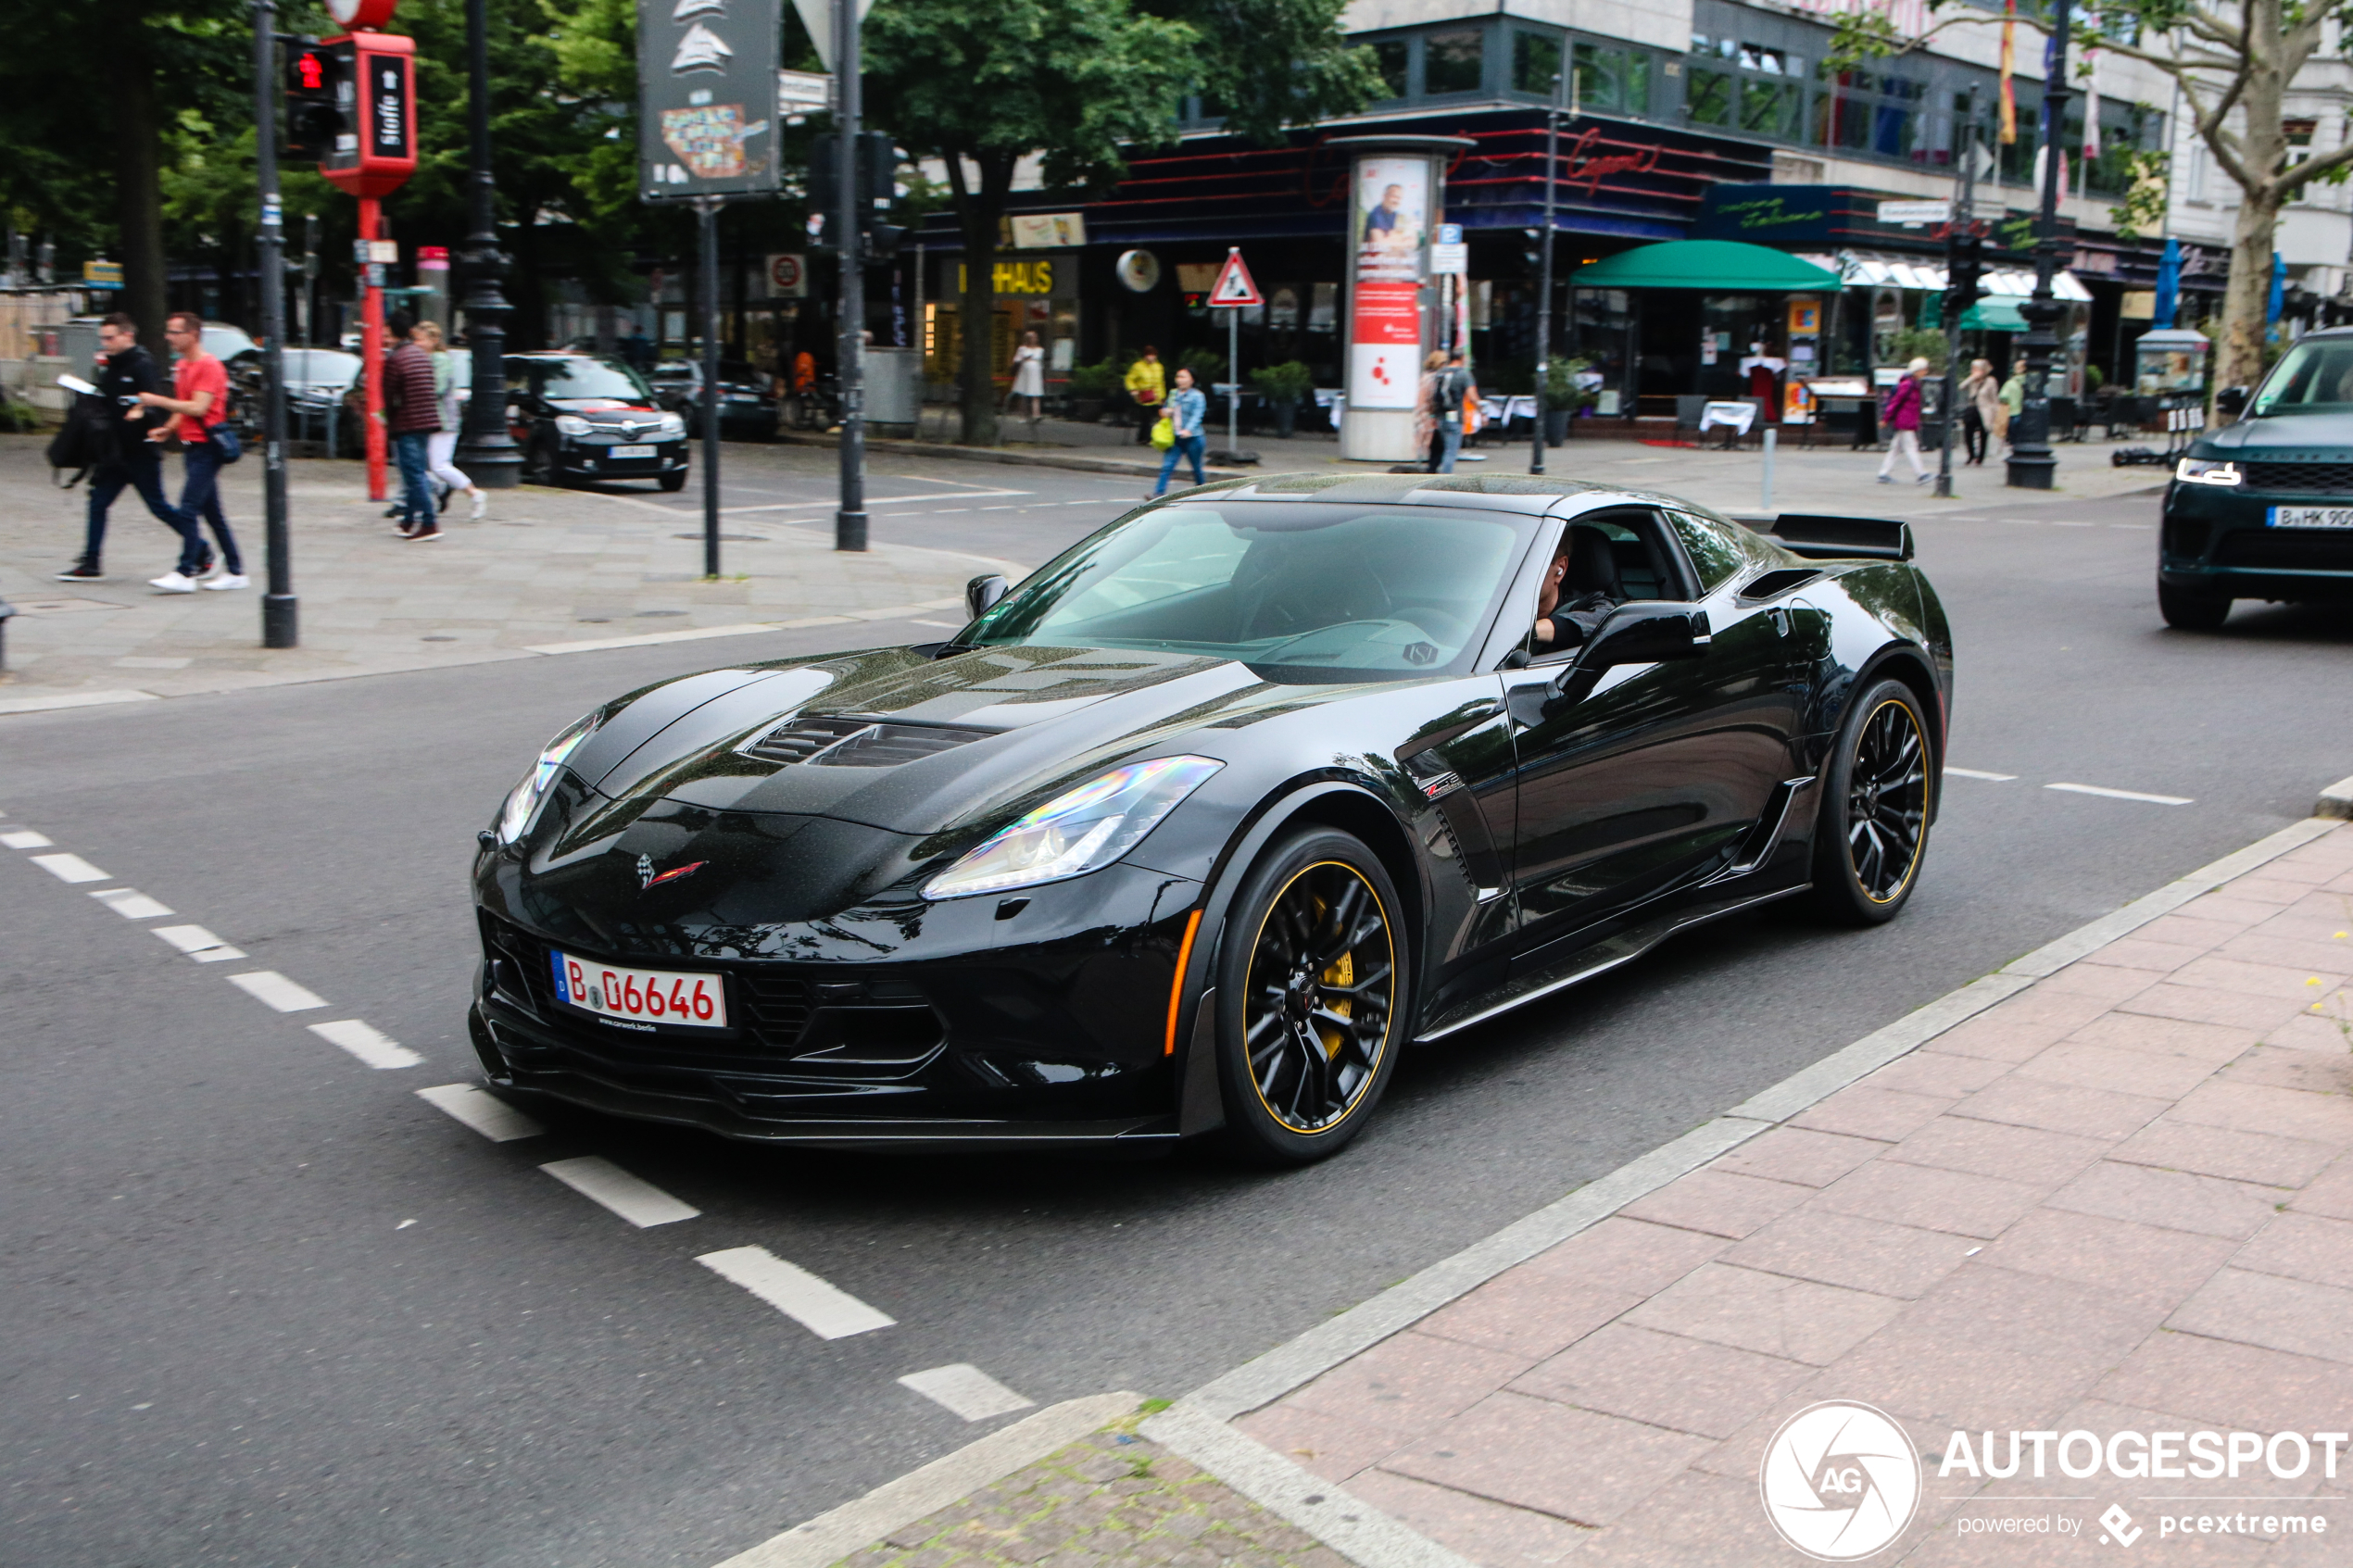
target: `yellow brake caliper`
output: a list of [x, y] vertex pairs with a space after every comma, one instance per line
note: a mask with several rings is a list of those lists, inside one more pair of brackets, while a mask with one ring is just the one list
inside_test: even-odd
[[[1334, 964], [1322, 973], [1320, 982], [1327, 986], [1345, 987], [1353, 985], [1354, 977], [1353, 954], [1344, 951]], [[1328, 1060], [1336, 1059], [1343, 1042], [1343, 1035], [1338, 1028], [1326, 1024], [1318, 1029]], [[1331, 1011], [1344, 1018], [1353, 1018], [1353, 999], [1341, 997], [1327, 1000], [1326, 1004]]]

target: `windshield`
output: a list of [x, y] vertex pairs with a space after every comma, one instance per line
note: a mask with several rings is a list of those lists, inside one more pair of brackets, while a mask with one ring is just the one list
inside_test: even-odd
[[2263, 383], [2251, 409], [2256, 417], [2341, 410], [2353, 406], [2353, 338], [2308, 339], [2294, 345]]
[[1228, 502], [1209, 498], [1139, 514], [1089, 538], [1045, 567], [957, 639], [975, 646], [1026, 644], [1150, 649], [1220, 657], [1283, 670], [1286, 680], [1326, 681], [1437, 673], [1465, 659], [1491, 616], [1534, 519], [1510, 513], [1320, 503]]
[[581, 357], [522, 361], [522, 367], [528, 373], [533, 393], [552, 399], [612, 399], [632, 402], [648, 402], [651, 395], [634, 370], [615, 361]]

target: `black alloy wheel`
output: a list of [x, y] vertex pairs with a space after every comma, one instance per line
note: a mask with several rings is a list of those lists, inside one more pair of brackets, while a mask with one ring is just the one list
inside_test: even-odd
[[1265, 1162], [1302, 1163], [1332, 1154], [1355, 1136], [1387, 1085], [1410, 1012], [1411, 950], [1392, 883], [1377, 857], [1351, 834], [1318, 828], [1290, 837], [1254, 866], [1227, 917], [1218, 980], [1220, 1064], [1229, 1136], [1245, 1156]]
[[1925, 851], [1935, 784], [1931, 771], [1934, 762], [1918, 697], [1904, 683], [1884, 679], [1858, 696], [1842, 726], [1824, 787], [1814, 849], [1815, 898], [1825, 913], [1842, 923], [1867, 925], [1892, 920], [1912, 895]]
[[2225, 596], [2200, 593], [2167, 584], [2160, 580], [2157, 590], [2160, 614], [2169, 627], [2181, 630], [2202, 631], [2217, 630], [2224, 623], [2231, 610], [2233, 601]]
[[660, 475], [658, 481], [660, 489], [666, 493], [677, 493], [685, 488], [688, 475], [688, 470], [681, 469], [676, 470]]
[[524, 483], [546, 486], [558, 486], [561, 483], [560, 463], [554, 437], [543, 434], [533, 439], [527, 447], [521, 477]]

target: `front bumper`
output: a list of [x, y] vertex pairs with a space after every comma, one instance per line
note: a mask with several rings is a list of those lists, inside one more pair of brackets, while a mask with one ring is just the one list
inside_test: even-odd
[[688, 462], [689, 440], [683, 437], [661, 442], [633, 444], [654, 445], [654, 456], [648, 458], [615, 458], [610, 455], [616, 444], [585, 442], [576, 438], [564, 440], [558, 448], [558, 460], [564, 472], [580, 477], [614, 479], [650, 478], [685, 469]]
[[2244, 488], [2184, 483], [2177, 480], [2168, 487], [2161, 515], [2159, 576], [2164, 584], [2198, 594], [2287, 601], [2353, 602], [2353, 529], [2283, 529], [2267, 526], [2270, 510], [2274, 506], [2353, 508], [2353, 497], [2312, 494], [2248, 492]]

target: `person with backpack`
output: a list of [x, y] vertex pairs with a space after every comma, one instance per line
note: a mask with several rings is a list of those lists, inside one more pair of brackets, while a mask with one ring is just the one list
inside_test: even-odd
[[173, 394], [142, 393], [139, 402], [174, 416], [151, 440], [160, 441], [165, 431], [179, 435], [185, 474], [178, 509], [189, 520], [192, 532], [199, 520], [208, 525], [220, 548], [221, 571], [183, 589], [161, 578], [153, 584], [170, 592], [192, 592], [195, 586], [221, 591], [248, 587], [239, 548], [223, 511], [219, 494], [219, 470], [241, 455], [234, 431], [225, 425], [229, 402], [227, 367], [202, 347], [203, 319], [192, 312], [175, 312], [167, 318], [166, 338], [175, 357]]
[[154, 359], [137, 341], [137, 322], [125, 312], [107, 315], [97, 327], [101, 354], [96, 370], [98, 409], [92, 415], [91, 470], [84, 550], [74, 565], [56, 575], [59, 582], [103, 580], [102, 556], [110, 507], [126, 488], [135, 489], [152, 514], [182, 537], [178, 566], [151, 584], [170, 593], [192, 591], [197, 580], [211, 570], [214, 557], [193, 519], [170, 505], [164, 495], [160, 450], [149, 434], [164, 428], [164, 413], [141, 402], [143, 395], [158, 393], [162, 384]]
[[442, 428], [433, 361], [424, 349], [409, 335], [412, 324], [403, 312], [392, 326], [401, 341], [384, 367], [384, 383], [387, 427], [393, 440], [404, 491], [399, 510], [401, 535], [412, 542], [441, 539], [437, 508], [429, 483], [430, 437]]
[[1449, 351], [1444, 370], [1436, 377], [1433, 386], [1431, 412], [1434, 420], [1436, 442], [1433, 453], [1432, 473], [1453, 473], [1465, 433], [1465, 405], [1473, 390], [1464, 351], [1458, 346]]

